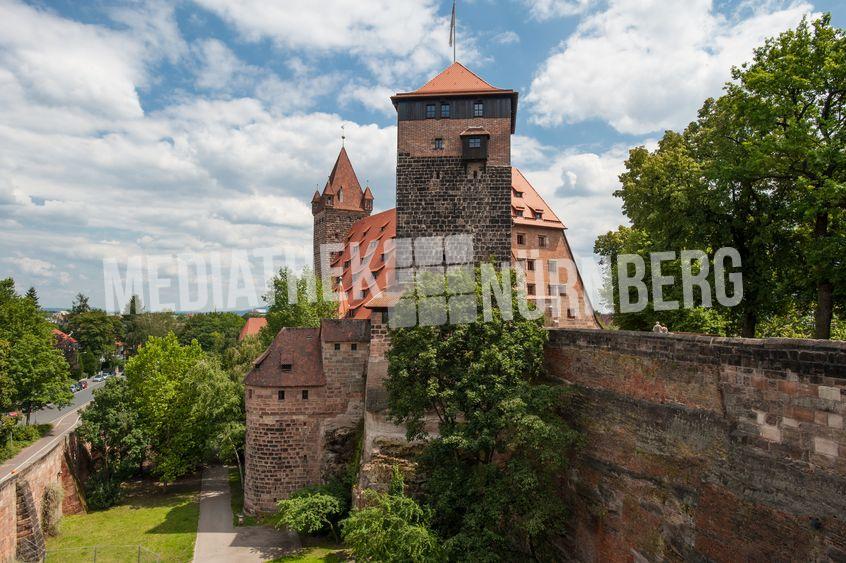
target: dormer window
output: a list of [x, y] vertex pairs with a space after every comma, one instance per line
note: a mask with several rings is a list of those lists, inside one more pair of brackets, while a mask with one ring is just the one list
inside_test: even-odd
[[447, 103], [442, 103], [440, 107], [441, 111], [441, 118], [449, 118], [450, 116], [450, 105]]
[[481, 138], [479, 137], [470, 137], [468, 140], [468, 148], [474, 149], [478, 149], [481, 148]]
[[522, 198], [523, 196], [523, 192], [521, 191], [514, 190], [514, 196], [518, 198]]
[[436, 105], [434, 104], [427, 104], [426, 107], [426, 118], [428, 119], [432, 119], [436, 117]]
[[333, 200], [332, 196], [327, 196], [326, 199], [326, 204], [329, 205], [333, 205]]
[[476, 117], [483, 117], [484, 115], [484, 106], [483, 102], [479, 101], [473, 103], [473, 116]]
[[535, 211], [534, 214], [534, 218], [538, 220], [539, 220], [543, 219], [543, 215], [542, 211]]
[[435, 138], [434, 141], [433, 146], [434, 150], [443, 150], [444, 148], [444, 142], [443, 138]]

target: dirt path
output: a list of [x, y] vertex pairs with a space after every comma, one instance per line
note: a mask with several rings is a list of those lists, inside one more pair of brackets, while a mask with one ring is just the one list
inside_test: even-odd
[[219, 562], [246, 563], [262, 562], [279, 557], [300, 546], [296, 533], [276, 530], [262, 526], [234, 527], [227, 468], [220, 466], [215, 466], [205, 470], [203, 474], [200, 503], [200, 513], [193, 560], [198, 563]]

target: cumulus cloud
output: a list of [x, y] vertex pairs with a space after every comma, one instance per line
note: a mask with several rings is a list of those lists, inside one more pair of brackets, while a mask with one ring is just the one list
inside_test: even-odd
[[643, 134], [667, 128], [680, 128], [695, 117], [696, 111], [706, 97], [719, 94], [722, 85], [730, 76], [730, 68], [751, 58], [753, 49], [766, 38], [797, 24], [811, 9], [810, 4], [761, 1], [744, 3], [742, 10], [729, 14], [720, 13], [711, 0], [691, 0], [685, 3], [674, 0], [611, 0], [604, 11], [587, 16], [572, 35], [543, 63], [533, 79], [526, 100], [534, 122], [548, 127], [592, 119], [604, 120], [621, 133]]
[[498, 44], [503, 45], [507, 45], [519, 43], [520, 39], [519, 35], [516, 32], [508, 30], [497, 34], [493, 36], [492, 41]]
[[523, 0], [523, 2], [529, 9], [531, 16], [539, 20], [546, 20], [557, 17], [578, 15], [588, 9], [593, 4], [599, 3], [596, 0]]

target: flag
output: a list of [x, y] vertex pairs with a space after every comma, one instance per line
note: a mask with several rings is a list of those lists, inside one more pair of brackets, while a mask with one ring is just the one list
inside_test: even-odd
[[450, 29], [449, 46], [454, 46], [455, 40], [456, 13], [456, 9], [455, 0], [453, 2]]

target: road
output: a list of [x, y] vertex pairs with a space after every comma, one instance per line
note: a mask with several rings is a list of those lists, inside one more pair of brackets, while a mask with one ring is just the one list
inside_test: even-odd
[[104, 386], [105, 382], [94, 383], [89, 380], [89, 387], [74, 394], [74, 399], [72, 404], [61, 409], [51, 408], [45, 408], [32, 414], [31, 423], [36, 424], [52, 423], [60, 417], [86, 404], [91, 401], [94, 390]]
[[14, 457], [0, 464], [0, 484], [13, 474], [23, 469], [52, 448], [56, 442], [62, 439], [66, 433], [75, 427], [79, 421], [80, 411], [82, 407], [91, 401], [94, 390], [104, 386], [105, 382], [89, 383], [89, 388], [74, 394], [74, 400], [72, 405], [59, 409], [52, 408], [39, 411], [32, 416], [31, 423], [50, 423], [54, 425], [51, 431], [44, 437], [22, 450]]

